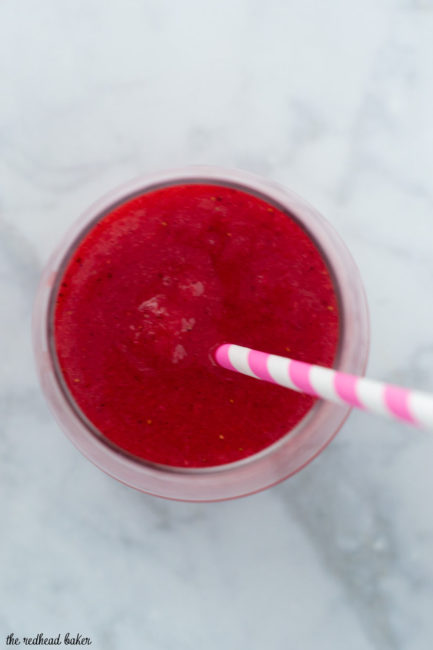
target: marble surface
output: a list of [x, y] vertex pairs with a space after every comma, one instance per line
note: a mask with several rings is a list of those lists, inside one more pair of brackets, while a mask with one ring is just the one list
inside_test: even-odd
[[93, 649], [171, 649], [430, 650], [433, 642], [433, 436], [355, 412], [326, 452], [294, 478], [262, 494], [231, 502], [198, 505], [162, 501], [130, 490], [97, 470], [75, 450], [55, 425], [37, 385], [30, 342], [31, 306], [39, 274], [55, 243], [80, 212], [105, 191], [144, 172], [193, 163], [206, 163], [248, 169], [290, 186], [319, 208], [345, 239], [362, 272], [371, 309], [372, 338], [370, 376], [433, 391], [433, 76], [433, 0], [298, 1], [294, 0], [124, 0], [4, 1], [0, 3], [0, 285], [1, 296], [0, 473], [1, 493], [0, 648], [11, 631], [18, 636], [82, 632], [91, 638]]

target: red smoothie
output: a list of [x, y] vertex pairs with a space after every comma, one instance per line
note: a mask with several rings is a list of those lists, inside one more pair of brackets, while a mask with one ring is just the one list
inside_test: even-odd
[[336, 294], [331, 277], [318, 249], [303, 229], [287, 213], [245, 191], [217, 185], [187, 184], [162, 188], [130, 199], [102, 217], [82, 239], [69, 258], [59, 286], [54, 313], [55, 347], [62, 375], [77, 406], [100, 433], [120, 448], [150, 462], [183, 467], [206, 467], [232, 462], [257, 453], [290, 431], [310, 410], [315, 399], [280, 387], [230, 372], [215, 365], [212, 354], [218, 344], [229, 342], [326, 366], [333, 365], [339, 336], [339, 316]]

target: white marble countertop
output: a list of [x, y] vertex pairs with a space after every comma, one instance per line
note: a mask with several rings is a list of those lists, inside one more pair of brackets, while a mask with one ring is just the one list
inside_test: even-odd
[[144, 172], [193, 163], [206, 163], [248, 169], [290, 186], [316, 206], [344, 237], [362, 272], [371, 309], [372, 338], [370, 376], [433, 391], [433, 0], [384, 0], [309, 2], [290, 0], [104, 0], [39, 1], [3, 0], [0, 5], [0, 237], [1, 340], [0, 428], [1, 490], [0, 648], [12, 631], [17, 637], [81, 632], [91, 638], [93, 649], [318, 650], [428, 650], [433, 647], [433, 436], [354, 412], [333, 444], [313, 463], [291, 480], [256, 496], [231, 502], [198, 505], [168, 502], [140, 494], [108, 478], [83, 458], [60, 432], [48, 410], [35, 379], [29, 328], [33, 295], [42, 266], [57, 240], [82, 210], [105, 191]]

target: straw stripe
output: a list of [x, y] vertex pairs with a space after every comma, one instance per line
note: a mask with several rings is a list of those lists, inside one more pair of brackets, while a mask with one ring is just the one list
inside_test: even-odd
[[217, 363], [221, 366], [229, 370], [236, 370], [236, 368], [231, 364], [229, 356], [229, 351], [231, 346], [229, 344], [225, 344], [218, 347], [216, 351], [215, 356]]
[[389, 412], [384, 399], [384, 394], [385, 386], [383, 383], [373, 380], [360, 377], [358, 380], [356, 388], [357, 395], [363, 408], [368, 411], [374, 412], [381, 415], [389, 416]]
[[239, 346], [233, 345], [229, 345], [228, 354], [229, 361], [234, 369], [244, 374], [255, 378], [259, 378], [252, 370], [249, 366], [248, 361], [248, 357], [251, 349]]
[[338, 372], [331, 369], [230, 344], [223, 344], [216, 350], [215, 357], [218, 364], [224, 368], [318, 397], [332, 401], [338, 404], [346, 404], [424, 427], [433, 429], [433, 395], [410, 390], [368, 379]]
[[341, 373], [333, 373], [335, 389], [338, 396], [345, 402], [359, 408], [363, 408], [363, 404], [359, 400], [356, 389], [359, 380], [358, 377], [352, 375]]
[[299, 390], [310, 395], [317, 396], [318, 394], [312, 385], [310, 379], [310, 372], [311, 366], [303, 362], [292, 360], [290, 360], [289, 367], [289, 376], [292, 381]]
[[324, 399], [326, 399], [334, 402], [340, 404], [344, 403], [337, 393], [335, 387], [334, 378], [335, 374], [333, 370], [328, 368], [312, 365], [310, 373], [310, 379], [317, 395]]
[[290, 377], [289, 372], [289, 368], [290, 360], [274, 355], [268, 355], [267, 366], [269, 372], [275, 383], [293, 390], [298, 390], [297, 386], [293, 382]]
[[410, 391], [404, 388], [394, 387], [396, 386], [386, 385], [384, 393], [384, 397], [385, 403], [391, 412], [400, 419], [413, 423], [416, 422], [409, 410], [409, 403], [408, 405]]
[[248, 364], [250, 368], [256, 376], [263, 380], [273, 383], [275, 383], [274, 379], [269, 372], [268, 367], [268, 360], [271, 355], [254, 350], [250, 350], [248, 356]]
[[433, 401], [430, 395], [425, 393], [412, 391], [409, 397], [408, 405], [410, 410], [418, 424], [421, 426], [427, 427], [433, 423]]

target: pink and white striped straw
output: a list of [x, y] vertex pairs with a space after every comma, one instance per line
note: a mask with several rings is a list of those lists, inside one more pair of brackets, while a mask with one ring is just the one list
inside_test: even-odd
[[218, 347], [215, 353], [216, 362], [224, 368], [270, 382], [304, 393], [340, 404], [345, 404], [383, 415], [424, 428], [433, 430], [433, 395], [388, 384], [373, 380], [344, 373], [328, 368], [310, 364], [232, 344], [225, 344]]

